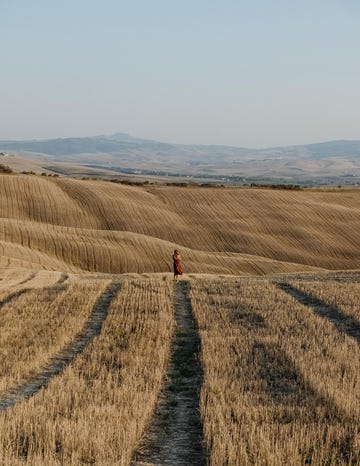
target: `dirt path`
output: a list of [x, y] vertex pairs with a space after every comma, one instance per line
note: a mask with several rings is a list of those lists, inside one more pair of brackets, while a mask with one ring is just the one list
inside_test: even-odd
[[204, 452], [202, 446], [202, 427], [199, 412], [199, 399], [202, 377], [201, 367], [198, 358], [200, 347], [200, 342], [193, 318], [191, 304], [188, 294], [188, 284], [184, 280], [175, 284], [175, 301], [176, 335], [173, 345], [173, 352], [166, 380], [166, 384], [157, 408], [154, 419], [147, 434], [145, 442], [141, 447], [142, 454], [138, 452], [132, 466], [159, 465], [184, 466], [200, 466], [205, 464]]
[[302, 304], [312, 308], [314, 312], [323, 318], [327, 319], [349, 336], [355, 338], [359, 344], [360, 342], [360, 322], [354, 318], [345, 314], [340, 310], [334, 306], [333, 306], [298, 289], [287, 283], [278, 283], [277, 287], [289, 294]]
[[13, 406], [20, 401], [29, 398], [37, 392], [43, 387], [47, 385], [51, 378], [59, 374], [66, 366], [70, 364], [75, 357], [84, 350], [86, 346], [90, 343], [92, 339], [100, 333], [103, 323], [106, 318], [111, 301], [120, 288], [119, 282], [112, 282], [102, 294], [94, 306], [90, 318], [86, 323], [82, 332], [71, 344], [58, 354], [51, 359], [47, 367], [40, 373], [29, 381], [10, 390], [7, 395], [0, 400], [0, 411], [3, 411]]

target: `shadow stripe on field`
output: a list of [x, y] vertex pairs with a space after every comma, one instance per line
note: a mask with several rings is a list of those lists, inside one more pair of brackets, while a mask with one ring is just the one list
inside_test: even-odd
[[1, 308], [12, 301], [24, 294], [33, 290], [32, 288], [24, 288], [22, 289], [11, 293], [2, 300], [0, 302], [0, 308]]
[[310, 308], [318, 315], [323, 318], [328, 320], [333, 324], [341, 331], [353, 338], [360, 344], [360, 322], [356, 319], [344, 313], [336, 307], [327, 303], [326, 302], [287, 283], [282, 282], [275, 285], [280, 289], [296, 299], [300, 303]]
[[[7, 304], [24, 294], [34, 290], [34, 288], [25, 287], [21, 289], [11, 293], [2, 300], [0, 300], [0, 309]], [[53, 290], [55, 289], [60, 292], [65, 289], [66, 283], [69, 277], [68, 274], [62, 273], [59, 279], [55, 284], [43, 287], [43, 290], [51, 289]], [[38, 274], [33, 274], [29, 279], [29, 277], [18, 284], [23, 284], [33, 279]], [[41, 290], [41, 288], [38, 289]]]
[[32, 378], [27, 382], [12, 389], [0, 400], [0, 411], [3, 411], [13, 406], [17, 403], [32, 396], [48, 384], [51, 378], [61, 373], [67, 365], [71, 363], [77, 355], [81, 353], [92, 340], [96, 336], [100, 334], [103, 323], [106, 319], [111, 301], [120, 290], [120, 282], [112, 282], [101, 295], [93, 307], [90, 317], [86, 323], [83, 330], [73, 342], [59, 353], [49, 360], [49, 364], [36, 376]]
[[[286, 354], [280, 346], [271, 342], [263, 342], [255, 340], [246, 362], [250, 374], [254, 372], [260, 380], [264, 381], [256, 391], [251, 378], [245, 381], [244, 390], [258, 398], [259, 406], [272, 407], [274, 419], [278, 424], [288, 424], [292, 422], [301, 422], [305, 424], [311, 422], [344, 422], [344, 416], [330, 400], [318, 394], [304, 379], [303, 375], [297, 369], [295, 364]], [[241, 419], [238, 420], [236, 413], [232, 413], [233, 418], [241, 425]], [[244, 358], [237, 360], [238, 365], [244, 365]], [[285, 405], [288, 409], [284, 410]]]
[[37, 273], [38, 272], [34, 272], [32, 273], [26, 278], [19, 282], [18, 285], [21, 285], [27, 282], [32, 280], [32, 279], [36, 277]]
[[199, 401], [203, 375], [199, 359], [200, 349], [200, 341], [193, 314], [188, 288], [189, 284], [185, 281], [174, 282], [174, 307], [176, 323], [176, 327], [168, 371], [165, 377], [165, 386], [161, 396], [151, 425], [131, 464], [133, 466], [152, 466], [156, 465], [183, 466], [203, 466], [205, 462], [205, 455], [203, 445], [202, 423], [200, 417]]

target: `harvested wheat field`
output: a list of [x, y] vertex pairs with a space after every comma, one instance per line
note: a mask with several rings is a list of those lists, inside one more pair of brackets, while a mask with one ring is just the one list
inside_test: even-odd
[[[126, 186], [98, 180], [84, 180], [0, 174], [0, 465], [73, 466], [90, 464], [102, 466], [123, 465], [219, 466], [256, 465], [360, 465], [360, 190], [317, 190], [291, 191], [262, 189], [155, 186]], [[171, 254], [175, 248], [180, 249], [186, 274], [173, 284]]]
[[[204, 428], [204, 437], [210, 465], [245, 465], [360, 464], [360, 356], [359, 339], [340, 328], [326, 315], [320, 315], [308, 306], [300, 303], [283, 289], [283, 285], [267, 279], [261, 280], [248, 279], [206, 280], [197, 279], [191, 282], [191, 299], [201, 338], [204, 375], [200, 405]], [[349, 314], [353, 314], [350, 302], [359, 297], [356, 290], [347, 285], [350, 298], [342, 304]], [[329, 281], [333, 285], [331, 297], [322, 296], [331, 306], [338, 283]], [[301, 288], [310, 289], [308, 282]]]
[[[72, 276], [68, 287], [64, 284], [57, 289], [45, 288], [37, 298], [38, 319], [33, 318], [42, 331], [34, 328], [36, 323], [27, 323], [30, 336], [19, 335], [18, 345], [33, 342], [35, 347], [26, 350], [27, 361], [18, 353], [12, 354], [7, 373], [2, 373], [1, 381], [0, 408], [3, 412], [0, 416], [0, 463], [6, 465], [29, 464], [34, 465], [129, 464], [133, 452], [151, 418], [159, 393], [170, 352], [170, 345], [174, 323], [172, 309], [172, 285], [169, 279], [129, 279], [121, 283], [102, 280], [80, 280]], [[76, 345], [71, 358], [67, 356], [70, 341], [79, 340], [84, 322], [106, 289], [111, 290], [103, 310], [102, 323], [83, 348]], [[18, 298], [13, 305], [30, 311], [30, 299], [27, 305]], [[2, 339], [0, 343], [3, 353], [10, 344], [9, 339]], [[53, 366], [61, 365], [65, 358], [67, 362], [59, 373]], [[62, 314], [62, 320], [49, 314], [49, 307], [55, 313]], [[47, 379], [41, 387], [37, 380], [42, 378]], [[47, 293], [52, 293], [43, 303], [41, 299]], [[15, 403], [12, 396], [15, 390], [17, 397]], [[41, 338], [33, 339], [36, 331]]]

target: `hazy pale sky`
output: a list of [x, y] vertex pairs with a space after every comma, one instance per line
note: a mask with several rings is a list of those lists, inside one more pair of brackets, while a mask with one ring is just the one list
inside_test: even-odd
[[46, 138], [103, 134], [126, 132], [134, 136], [181, 143], [224, 144], [251, 147], [298, 144], [337, 139], [360, 139], [360, 8], [358, 0], [124, 0], [0, 0], [0, 139]]

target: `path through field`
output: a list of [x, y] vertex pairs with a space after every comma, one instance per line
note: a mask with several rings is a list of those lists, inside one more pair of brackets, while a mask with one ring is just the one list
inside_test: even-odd
[[181, 281], [175, 284], [175, 316], [177, 324], [175, 340], [173, 344], [173, 351], [165, 388], [152, 424], [146, 436], [145, 444], [132, 463], [133, 466], [167, 465], [176, 466], [200, 466], [206, 463], [202, 446], [202, 428], [199, 410], [199, 399], [202, 375], [201, 368], [198, 358], [200, 347], [200, 342], [194, 321], [191, 304], [188, 294], [187, 282]]
[[300, 303], [313, 309], [313, 311], [321, 317], [329, 320], [342, 331], [360, 343], [360, 322], [354, 318], [345, 314], [339, 309], [303, 291], [296, 288], [288, 283], [279, 283], [277, 286], [284, 291], [296, 299]]
[[[97, 301], [92, 311], [91, 315], [82, 332], [72, 343], [52, 359], [42, 372], [24, 384], [22, 384], [10, 390], [7, 395], [0, 400], [0, 411], [3, 411], [13, 406], [21, 400], [29, 398], [37, 392], [43, 387], [47, 385], [51, 378], [59, 374], [65, 367], [71, 363], [75, 356], [82, 352], [92, 339], [100, 333], [103, 323], [106, 318], [111, 301], [120, 289], [120, 283], [113, 281], [107, 288]], [[61, 284], [66, 278], [60, 281]]]

